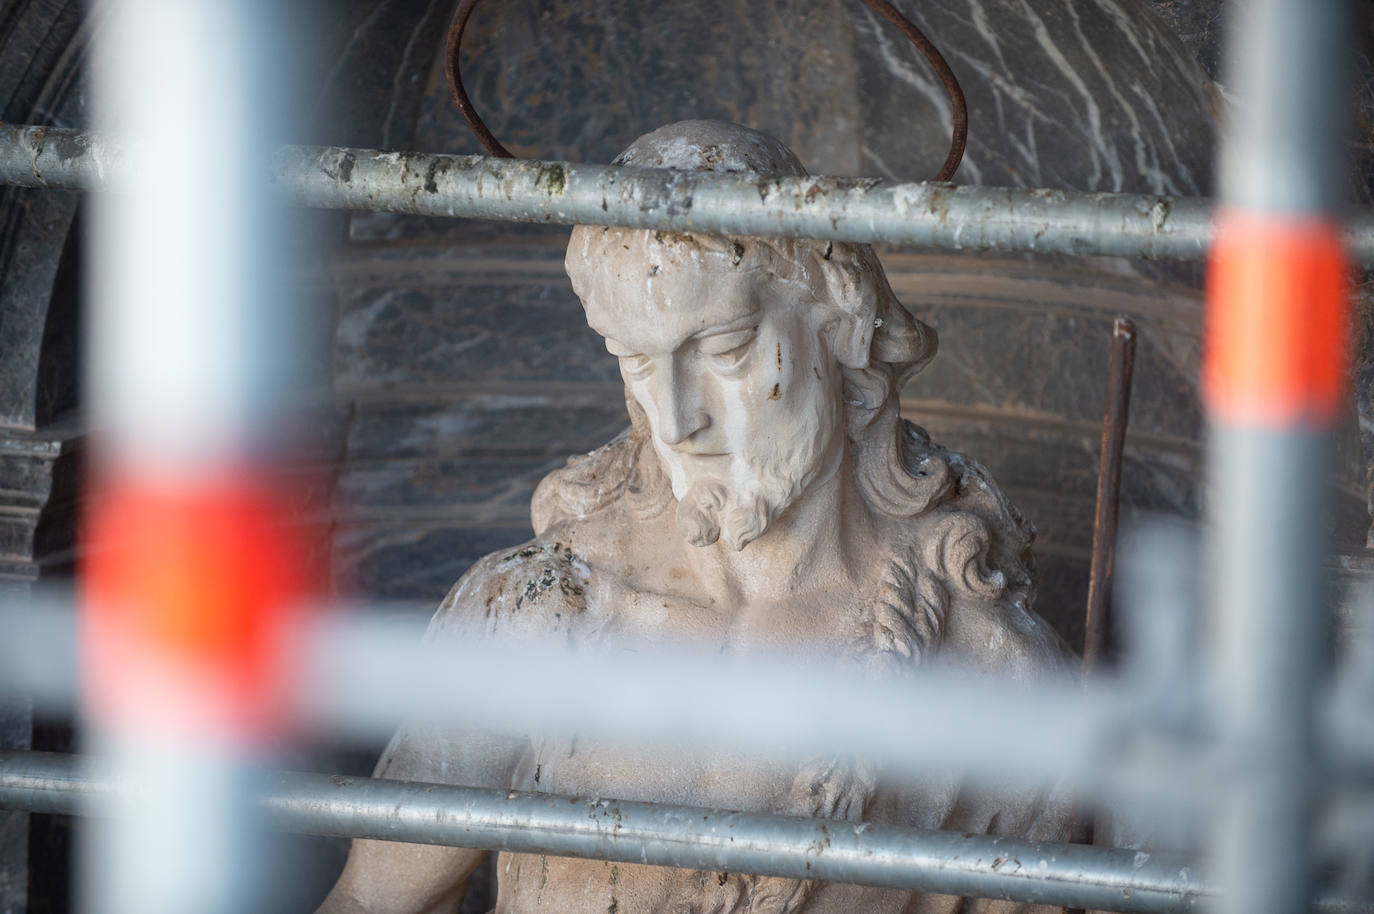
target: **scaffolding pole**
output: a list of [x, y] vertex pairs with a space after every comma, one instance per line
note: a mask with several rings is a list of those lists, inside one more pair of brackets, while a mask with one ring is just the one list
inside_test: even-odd
[[[1178, 856], [1082, 845], [1054, 844], [938, 830], [740, 812], [673, 805], [375, 779], [283, 772], [260, 779], [256, 803], [270, 824], [281, 830], [326, 836], [364, 838], [851, 883], [913, 891], [1145, 914], [1196, 911], [1218, 894], [1194, 860]], [[57, 753], [0, 752], [0, 806], [51, 814], [83, 814], [120, 791], [117, 782], [89, 759]], [[1374, 901], [1318, 898], [1314, 909], [1331, 914], [1372, 914]]]
[[1346, 0], [1251, 0], [1232, 4], [1228, 83], [1240, 98], [1223, 144], [1221, 163], [1222, 208], [1209, 264], [1203, 387], [1211, 422], [1208, 545], [1209, 607], [1205, 699], [1232, 773], [1220, 796], [1214, 839], [1224, 899], [1220, 914], [1297, 914], [1307, 909], [1314, 872], [1315, 766], [1320, 762], [1316, 718], [1326, 640], [1323, 566], [1329, 547], [1325, 478], [1331, 458], [1331, 434], [1348, 400], [1350, 275], [1340, 222], [1344, 200], [1344, 149], [1349, 120], [1345, 90], [1354, 12]]
[[[301, 773], [283, 773], [264, 779], [257, 806], [276, 828], [312, 834], [480, 848], [860, 884], [905, 890], [1130, 912], [1180, 912], [1193, 910], [1198, 899], [1213, 894], [1190, 860], [1127, 850], [1034, 842], [983, 835], [636, 802]], [[0, 753], [0, 806], [57, 814], [78, 814], [119, 792], [115, 781], [78, 757], [51, 753]]]
[[[943, 249], [1193, 260], [1204, 259], [1213, 236], [1213, 200], [1196, 198], [895, 182], [845, 177], [774, 177], [326, 147], [286, 146], [275, 150], [272, 175], [287, 200], [307, 207], [541, 223], [604, 225], [736, 235], [807, 238]], [[82, 191], [106, 191], [113, 174], [140, 167], [141, 155], [108, 137], [66, 129], [0, 124], [0, 183]], [[1349, 247], [1355, 260], [1374, 265], [1374, 214], [1366, 209], [1347, 222]]]

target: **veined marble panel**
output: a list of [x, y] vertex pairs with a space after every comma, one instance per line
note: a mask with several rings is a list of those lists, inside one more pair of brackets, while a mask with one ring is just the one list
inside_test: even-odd
[[528, 522], [531, 496], [537, 483], [551, 471], [564, 465], [565, 455], [553, 456], [509, 456], [477, 458], [429, 458], [362, 460], [352, 461], [342, 470], [335, 493], [335, 514], [346, 523], [369, 520], [409, 518], [421, 523], [441, 521], [508, 526]]
[[[765, 0], [744, 5], [702, 0], [649, 8], [630, 4], [540, 6], [528, 0], [480, 6], [465, 35], [463, 63], [468, 92], [489, 126], [517, 156], [607, 163], [636, 136], [676, 119], [728, 119], [775, 135], [789, 144], [813, 172], [921, 180], [933, 177], [950, 143], [950, 109], [944, 90], [922, 57], [897, 30], [858, 3]], [[950, 0], [936, 4], [901, 0], [896, 4], [937, 43], [961, 82], [969, 107], [969, 142], [957, 183], [1182, 194], [1209, 194], [1220, 95], [1211, 79], [1160, 16], [1141, 0]], [[405, 47], [379, 54], [367, 102], [389, 148], [476, 153], [481, 148], [456, 112], [443, 77], [442, 26], [432, 4], [411, 0], [393, 26], [371, 25]], [[546, 238], [545, 228], [359, 214], [350, 223], [355, 241], [433, 237], [483, 239], [493, 231]], [[417, 62], [425, 47], [432, 57], [422, 78]], [[365, 33], [348, 44], [350, 52], [370, 41]]]
[[[1129, 0], [949, 0], [936, 4], [897, 0], [895, 4], [939, 46], [962, 84], [969, 110], [969, 143], [956, 183], [1188, 195], [1209, 195], [1220, 96], [1205, 72], [1169, 28], [1147, 5]], [[865, 173], [916, 180], [933, 176], [948, 146], [949, 110], [944, 91], [931, 70], [887, 23], [856, 4], [860, 97], [864, 135], [862, 150]]]
[[587, 451], [611, 439], [628, 424], [621, 385], [483, 385], [460, 388], [420, 389], [403, 396], [392, 394], [357, 401], [347, 434], [349, 460], [492, 456], [509, 457], [524, 456], [549, 457]]
[[342, 525], [335, 531], [333, 561], [335, 590], [344, 595], [354, 594], [386, 601], [420, 602], [435, 607], [464, 571], [483, 555], [521, 543], [534, 535], [527, 521], [524, 525], [468, 527], [455, 522], [419, 522], [408, 518], [397, 522]]
[[537, 280], [485, 281], [479, 276], [462, 283], [399, 287], [384, 283], [352, 286], [341, 293], [334, 360], [336, 386], [342, 388], [394, 384], [437, 384], [470, 382], [531, 381], [619, 383], [617, 360], [608, 355], [601, 340], [586, 324], [581, 307], [566, 281], [542, 283]]

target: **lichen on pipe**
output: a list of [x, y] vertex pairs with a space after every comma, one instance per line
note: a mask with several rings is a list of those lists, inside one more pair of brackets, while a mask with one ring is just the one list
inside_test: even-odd
[[997, 250], [1193, 259], [1203, 257], [1209, 238], [1210, 204], [1197, 199], [889, 182], [873, 179], [825, 177], [774, 177], [408, 153], [385, 153], [337, 148], [286, 147], [276, 153], [278, 182], [289, 199], [306, 206], [566, 224], [598, 224], [722, 234], [827, 239], [961, 250]]
[[[1212, 201], [1201, 198], [893, 182], [866, 178], [818, 177], [759, 178], [755, 176], [327, 147], [285, 146], [272, 152], [269, 174], [289, 202], [311, 207], [526, 222], [607, 225], [727, 234], [888, 243], [907, 247], [1192, 260], [1203, 259], [1212, 238]], [[0, 183], [57, 189], [108, 191], [124, 170], [138, 167], [137, 151], [80, 131], [0, 124]], [[1359, 263], [1374, 263], [1374, 214], [1367, 207], [1352, 214], [1347, 226], [1351, 254]]]

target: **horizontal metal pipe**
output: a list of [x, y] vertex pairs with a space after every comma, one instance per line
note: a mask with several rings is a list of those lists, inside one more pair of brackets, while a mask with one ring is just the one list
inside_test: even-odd
[[[825, 177], [762, 178], [755, 176], [325, 147], [284, 146], [273, 153], [271, 175], [289, 201], [312, 207], [529, 222], [610, 225], [743, 235], [811, 238], [962, 250], [1117, 256], [1157, 259], [1202, 259], [1210, 242], [1212, 200], [1193, 198], [891, 182], [872, 179]], [[113, 189], [123, 174], [139, 167], [138, 156], [113, 139], [72, 130], [0, 124], [0, 184], [94, 191]], [[1365, 208], [1347, 223], [1352, 256], [1361, 263], [1374, 263], [1374, 214]]]
[[[259, 800], [269, 821], [281, 830], [328, 836], [355, 837], [820, 880], [916, 891], [1127, 912], [1190, 912], [1216, 891], [1198, 875], [1196, 863], [1181, 857], [1077, 845], [1053, 844], [944, 831], [737, 812], [660, 804], [299, 773], [274, 773], [265, 781]], [[0, 807], [59, 814], [83, 814], [114, 796], [114, 782], [81, 757], [52, 753], [0, 752]], [[1322, 899], [1315, 907], [1331, 912], [1374, 912], [1374, 903]]]
[[[316, 835], [373, 839], [787, 877], [1120, 912], [1180, 912], [1197, 910], [1217, 893], [1190, 858], [1131, 850], [1036, 842], [935, 830], [758, 814], [661, 804], [277, 771], [264, 777], [258, 799], [269, 823], [280, 830]], [[91, 814], [107, 808], [117, 789], [114, 779], [91, 759], [58, 753], [0, 751], [0, 807], [52, 814]], [[1313, 906], [1329, 914], [1372, 914], [1374, 901], [1321, 898]]]
[[[1186, 860], [1113, 849], [1031, 842], [990, 836], [634, 802], [299, 773], [275, 773], [267, 779], [259, 799], [270, 823], [283, 830], [314, 834], [457, 846], [851, 883], [926, 892], [1132, 912], [1191, 911], [1209, 891]], [[45, 813], [84, 814], [108, 801], [117, 789], [113, 780], [80, 757], [40, 752], [0, 752], [0, 806]]]

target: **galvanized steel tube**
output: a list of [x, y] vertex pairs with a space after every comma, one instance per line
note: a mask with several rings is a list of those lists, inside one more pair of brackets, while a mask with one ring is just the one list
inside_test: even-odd
[[[288, 146], [276, 150], [273, 173], [286, 198], [303, 206], [511, 221], [611, 225], [744, 235], [801, 237], [949, 249], [1176, 259], [1202, 259], [1212, 238], [1212, 201], [1206, 199], [892, 182], [870, 179], [825, 177], [781, 178], [340, 148]], [[68, 130], [0, 124], [0, 183], [59, 189], [103, 191], [115, 170], [138, 167], [138, 155], [111, 139]], [[1359, 262], [1374, 263], [1374, 214], [1362, 211], [1348, 227], [1352, 254]]]
[[1318, 746], [1316, 720], [1327, 641], [1324, 566], [1330, 547], [1326, 473], [1331, 461], [1332, 435], [1347, 400], [1351, 276], [1341, 237], [1349, 66], [1357, 19], [1348, 0], [1249, 0], [1231, 5], [1227, 84], [1239, 97], [1224, 135], [1218, 241], [1210, 256], [1203, 384], [1210, 420], [1207, 574], [1209, 587], [1204, 694], [1229, 774], [1220, 794], [1213, 838], [1219, 880], [1225, 888], [1220, 914], [1295, 914], [1308, 910], [1315, 869]]
[[[1001, 899], [1120, 912], [1181, 912], [1197, 910], [1217, 893], [1190, 859], [1122, 849], [1043, 843], [953, 832], [746, 813], [659, 804], [302, 773], [279, 773], [266, 779], [258, 801], [269, 822], [283, 831], [552, 855], [851, 883], [930, 893]], [[85, 758], [57, 753], [0, 752], [0, 806], [53, 814], [84, 814], [116, 793], [115, 782]], [[1319, 898], [1313, 908], [1334, 914], [1374, 914], [1374, 901]]]
[[[282, 831], [457, 846], [862, 884], [915, 891], [1130, 912], [1190, 912], [1210, 890], [1185, 859], [1121, 850], [1034, 842], [952, 832], [745, 813], [658, 804], [285, 772], [269, 778], [259, 800], [267, 819]], [[0, 806], [49, 813], [83, 813], [89, 803], [106, 800], [117, 791], [114, 781], [97, 771], [86, 772], [79, 758], [55, 753], [0, 753]]]

